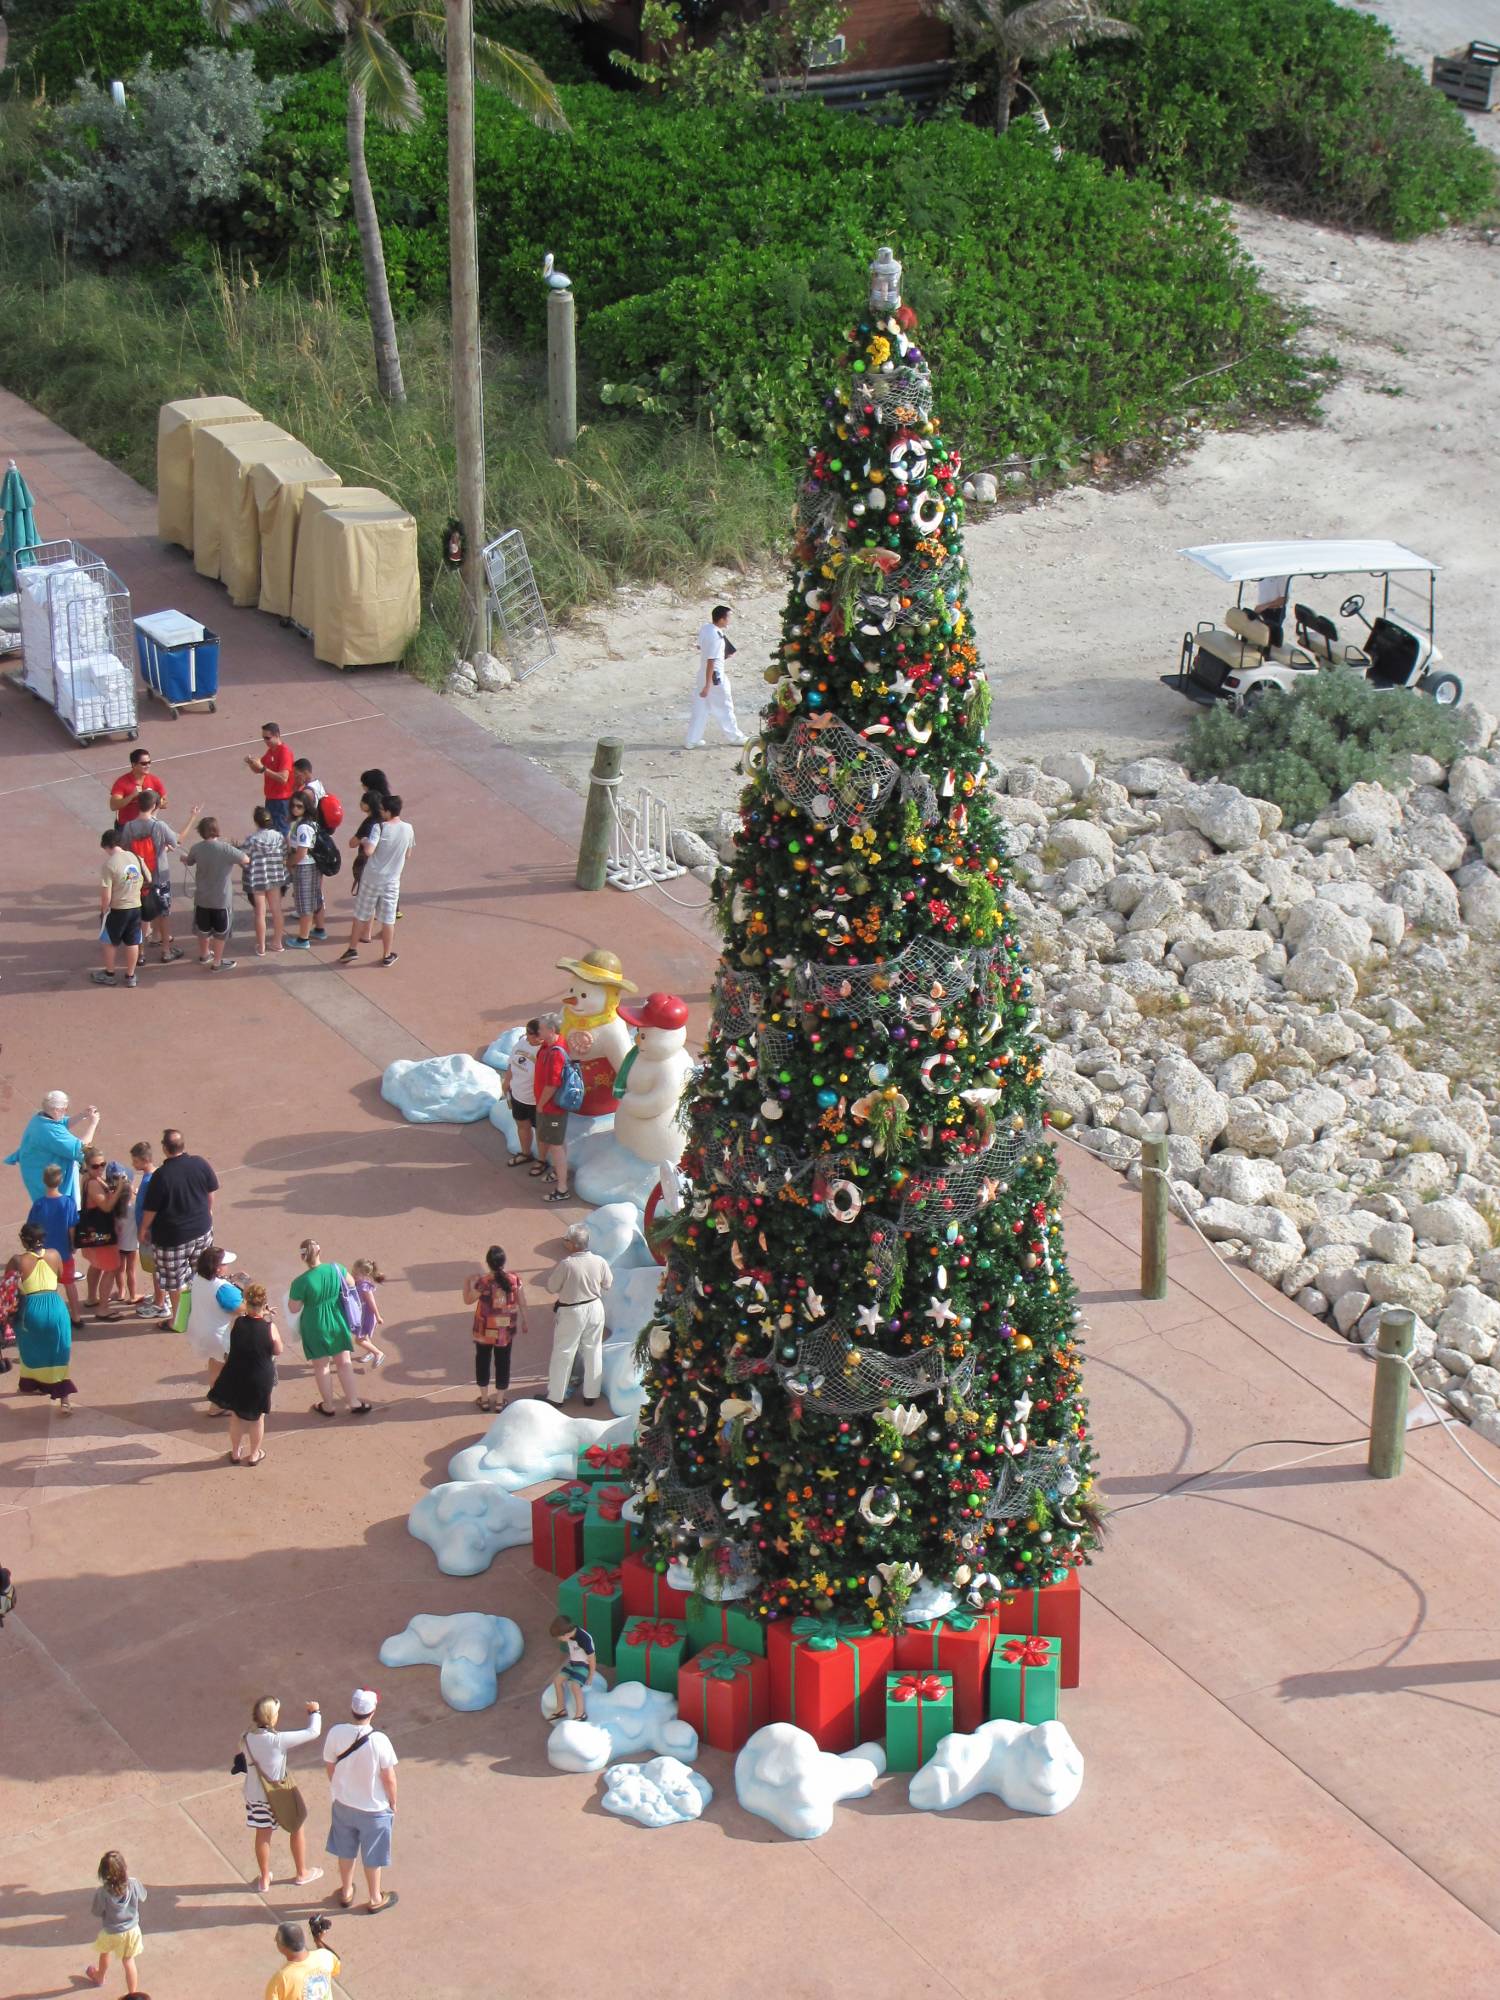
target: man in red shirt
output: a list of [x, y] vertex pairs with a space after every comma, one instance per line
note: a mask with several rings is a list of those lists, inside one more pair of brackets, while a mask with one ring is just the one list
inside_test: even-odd
[[545, 1174], [548, 1180], [557, 1182], [544, 1198], [553, 1203], [569, 1200], [569, 1171], [566, 1143], [568, 1113], [552, 1102], [565, 1077], [566, 1053], [561, 1039], [561, 1017], [554, 1013], [541, 1016], [539, 1021], [540, 1043], [534, 1066], [537, 1117], [536, 1132], [540, 1162], [531, 1169], [532, 1178]]
[[294, 761], [290, 745], [283, 741], [278, 724], [262, 724], [261, 732], [264, 748], [261, 758], [246, 757], [247, 767], [264, 778], [264, 800], [274, 826], [283, 833], [287, 833], [290, 823], [289, 801], [295, 788]]
[[156, 794], [161, 805], [165, 806], [167, 795], [165, 785], [151, 773], [151, 752], [144, 749], [136, 749], [130, 753], [130, 769], [111, 786], [110, 805], [115, 814], [117, 826], [121, 827], [137, 817], [137, 800], [142, 790]]

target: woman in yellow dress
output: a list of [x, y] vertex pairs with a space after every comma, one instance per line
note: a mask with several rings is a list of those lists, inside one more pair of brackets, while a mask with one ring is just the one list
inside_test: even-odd
[[20, 1230], [21, 1253], [9, 1264], [19, 1277], [20, 1306], [16, 1326], [19, 1366], [18, 1394], [45, 1395], [57, 1402], [61, 1414], [70, 1414], [76, 1387], [69, 1375], [72, 1325], [66, 1299], [61, 1289], [62, 1265], [57, 1253], [45, 1247], [43, 1229], [29, 1223]]

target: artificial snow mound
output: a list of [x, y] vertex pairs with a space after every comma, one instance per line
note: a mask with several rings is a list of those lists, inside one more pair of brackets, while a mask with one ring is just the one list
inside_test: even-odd
[[384, 1072], [381, 1085], [381, 1097], [398, 1109], [407, 1121], [420, 1124], [446, 1122], [471, 1123], [486, 1119], [503, 1094], [500, 1073], [466, 1053], [414, 1062], [401, 1060], [391, 1063]]
[[609, 1420], [571, 1417], [544, 1400], [528, 1398], [510, 1404], [493, 1419], [480, 1442], [457, 1452], [448, 1464], [451, 1482], [488, 1484], [508, 1492], [554, 1480], [570, 1480], [575, 1476], [580, 1452], [597, 1443], [612, 1445], [631, 1442], [636, 1427], [632, 1417]]
[[[673, 1757], [686, 1764], [696, 1760], [700, 1744], [695, 1728], [678, 1718], [675, 1697], [637, 1682], [621, 1682], [611, 1690], [597, 1673], [585, 1692], [587, 1720], [565, 1719], [556, 1723], [549, 1741], [549, 1759], [561, 1768], [601, 1771], [612, 1757], [617, 1759], [645, 1752]], [[604, 1738], [603, 1754], [594, 1761], [562, 1764], [552, 1751], [559, 1744], [561, 1754], [576, 1756], [587, 1750], [590, 1757], [600, 1746], [579, 1733], [586, 1730]], [[550, 1682], [541, 1693], [541, 1713], [550, 1721], [557, 1713], [557, 1702]]]
[[1065, 1726], [1057, 1720], [1031, 1725], [1000, 1719], [983, 1724], [971, 1734], [950, 1734], [942, 1740], [932, 1758], [913, 1775], [909, 1787], [909, 1803], [918, 1810], [948, 1810], [986, 1792], [998, 1797], [1012, 1810], [1041, 1815], [1059, 1814], [1074, 1802], [1082, 1788], [1084, 1761]]
[[768, 1821], [792, 1839], [818, 1838], [831, 1828], [834, 1805], [841, 1800], [868, 1796], [887, 1764], [883, 1747], [870, 1742], [842, 1755], [821, 1750], [812, 1736], [789, 1722], [776, 1722], [755, 1732], [738, 1753], [735, 1764], [736, 1792], [741, 1808]]
[[618, 1764], [605, 1772], [605, 1787], [600, 1803], [606, 1812], [634, 1819], [644, 1826], [655, 1827], [688, 1822], [699, 1818], [714, 1797], [709, 1781], [674, 1757], [651, 1758], [645, 1765]]
[[486, 1571], [497, 1552], [531, 1541], [530, 1504], [492, 1484], [451, 1482], [426, 1492], [411, 1510], [408, 1520], [409, 1533], [435, 1550], [439, 1568], [447, 1575], [470, 1576]]
[[519, 1626], [509, 1618], [474, 1612], [447, 1615], [418, 1614], [409, 1620], [405, 1630], [384, 1640], [378, 1654], [382, 1665], [399, 1668], [422, 1664], [439, 1665], [439, 1693], [447, 1705], [460, 1712], [473, 1712], [492, 1706], [498, 1697], [498, 1676], [521, 1659], [525, 1647]]

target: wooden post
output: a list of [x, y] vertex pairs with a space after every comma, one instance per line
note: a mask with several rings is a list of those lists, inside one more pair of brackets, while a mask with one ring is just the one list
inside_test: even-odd
[[1143, 1140], [1141, 1146], [1142, 1183], [1141, 1250], [1141, 1292], [1145, 1298], [1158, 1300], [1167, 1298], [1167, 1229], [1169, 1206], [1168, 1165], [1170, 1161], [1166, 1137], [1150, 1137]]
[[606, 885], [606, 866], [614, 817], [613, 802], [621, 771], [623, 751], [622, 739], [606, 737], [597, 741], [581, 837], [575, 883], [582, 890], [601, 890]]
[[1410, 1372], [1406, 1364], [1415, 1346], [1415, 1315], [1410, 1309], [1389, 1309], [1382, 1316], [1377, 1337], [1376, 1369], [1367, 1466], [1371, 1478], [1387, 1479], [1399, 1476], [1403, 1469]]
[[575, 323], [574, 297], [570, 290], [552, 290], [548, 299], [548, 449], [554, 457], [568, 457], [577, 443], [577, 419]]

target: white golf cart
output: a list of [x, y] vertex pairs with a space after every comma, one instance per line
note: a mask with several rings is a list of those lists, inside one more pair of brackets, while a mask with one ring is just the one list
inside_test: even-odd
[[[1443, 707], [1459, 702], [1463, 684], [1451, 673], [1436, 670], [1442, 657], [1435, 644], [1435, 579], [1438, 565], [1397, 543], [1378, 540], [1293, 541], [1205, 545], [1178, 552], [1238, 590], [1221, 626], [1205, 620], [1184, 634], [1177, 671], [1160, 677], [1164, 685], [1205, 707], [1222, 700], [1244, 712], [1268, 696], [1293, 691], [1306, 675], [1334, 666], [1360, 673], [1376, 687], [1420, 689]], [[1349, 594], [1337, 605], [1340, 619], [1357, 619], [1364, 630], [1357, 642], [1344, 638], [1327, 612], [1295, 599], [1298, 580], [1318, 584], [1332, 576], [1373, 576], [1381, 585], [1379, 614], [1372, 620], [1365, 616], [1365, 595]], [[1268, 617], [1244, 603], [1246, 584], [1284, 586], [1284, 608], [1274, 615], [1283, 628], [1279, 637]]]

